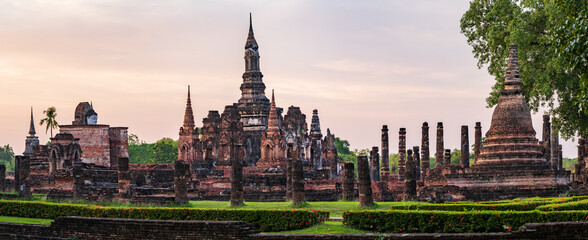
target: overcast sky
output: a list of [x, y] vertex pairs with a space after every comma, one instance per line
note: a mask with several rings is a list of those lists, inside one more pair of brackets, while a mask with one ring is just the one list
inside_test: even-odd
[[[253, 26], [261, 57], [260, 62], [267, 94], [275, 88], [277, 106], [287, 109], [290, 105], [299, 106], [306, 115], [309, 124], [313, 109], [318, 109], [323, 133], [329, 128], [336, 136], [349, 140], [352, 148], [369, 148], [380, 145], [380, 129], [384, 123], [390, 127], [391, 152], [397, 152], [399, 127], [407, 127], [407, 147], [420, 145], [420, 126], [425, 120], [430, 124], [431, 152], [434, 156], [436, 121], [445, 122], [445, 148], [460, 148], [460, 125], [470, 125], [470, 144], [474, 136], [474, 122], [481, 121], [484, 134], [490, 126], [492, 109], [486, 108], [485, 99], [494, 81], [485, 68], [478, 69], [470, 47], [459, 30], [459, 20], [470, 4], [465, 0], [395, 1], [269, 1], [111, 0], [99, 1], [56, 0], [52, 1], [14, 0], [0, 2], [0, 145], [10, 144], [18, 155], [24, 151], [24, 140], [28, 131], [30, 106], [34, 107], [34, 115], [41, 142], [46, 143], [50, 136], [37, 123], [43, 116], [43, 110], [54, 105], [57, 109], [57, 121], [61, 124], [71, 124], [75, 107], [81, 101], [92, 101], [99, 116], [98, 123], [129, 127], [129, 132], [148, 142], [153, 142], [163, 137], [177, 138], [183, 119], [187, 86], [191, 84], [194, 113], [199, 126], [209, 110], [220, 110], [239, 99], [244, 65], [244, 48], [249, 22], [249, 12], [253, 13]], [[564, 142], [564, 157], [575, 157], [577, 151], [573, 142]], [[541, 112], [533, 115], [537, 137], [541, 138]]]

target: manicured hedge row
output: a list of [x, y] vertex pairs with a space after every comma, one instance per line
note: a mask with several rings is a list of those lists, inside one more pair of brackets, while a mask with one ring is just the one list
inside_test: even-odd
[[145, 208], [129, 207], [108, 207], [55, 203], [22, 201], [0, 200], [0, 216], [10, 216], [34, 218], [54, 219], [60, 216], [79, 216], [88, 217], [121, 218], [151, 219], [164, 220], [227, 220], [244, 221], [253, 225], [261, 231], [279, 231], [299, 229], [308, 227], [324, 221], [329, 215], [327, 211], [304, 210], [280, 210], [258, 209], [206, 209], [184, 208], [146, 207]]
[[563, 203], [558, 203], [541, 206], [537, 208], [537, 210], [546, 211], [556, 211], [577, 210], [588, 210], [588, 200], [583, 200], [579, 201]]
[[428, 204], [417, 204], [400, 206], [400, 205], [391, 207], [392, 210], [427, 210], [450, 211], [478, 211], [485, 210], [506, 211], [510, 210], [515, 211], [528, 211], [533, 210], [539, 206], [545, 205], [542, 203], [514, 203], [492, 204], [479, 204], [473, 203], [465, 204]]
[[473, 232], [498, 232], [514, 230], [518, 229], [526, 223], [539, 222], [588, 221], [588, 211], [562, 211], [554, 212], [530, 211], [519, 212], [491, 211], [478, 211], [463, 212], [441, 211], [417, 211], [413, 210], [409, 211], [398, 210], [384, 211], [367, 211], [347, 211], [343, 213], [343, 223], [354, 228], [371, 231], [400, 233], [405, 232], [421, 232], [425, 233], [443, 232], [450, 233]]
[[[588, 198], [584, 196], [582, 197], [549, 198], [536, 198], [520, 199], [482, 202], [450, 202], [441, 204], [425, 203], [409, 203], [390, 206], [392, 210], [427, 210], [450, 211], [479, 211], [483, 210], [506, 211], [529, 211], [537, 209], [539, 207], [546, 205], [557, 204], [561, 205], [563, 203], [570, 202], [583, 201]], [[588, 208], [571, 208], [565, 210], [585, 210]]]

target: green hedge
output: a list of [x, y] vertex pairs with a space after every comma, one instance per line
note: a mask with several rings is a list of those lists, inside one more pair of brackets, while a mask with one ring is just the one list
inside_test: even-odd
[[526, 223], [537, 222], [588, 221], [588, 211], [562, 211], [556, 212], [528, 211], [519, 212], [507, 211], [474, 211], [464, 212], [442, 211], [431, 211], [413, 210], [409, 211], [401, 210], [379, 211], [368, 211], [347, 211], [343, 213], [343, 224], [359, 229], [380, 232], [391, 232], [395, 233], [410, 232], [420, 232], [427, 233], [440, 232], [451, 233], [474, 232], [498, 232], [514, 230], [518, 229]]
[[563, 203], [557, 203], [541, 206], [537, 208], [537, 210], [546, 211], [557, 211], [578, 210], [588, 210], [588, 200], [583, 200], [579, 201]]
[[416, 204], [400, 206], [400, 205], [395, 206], [391, 206], [391, 210], [427, 210], [450, 211], [480, 211], [485, 210], [506, 211], [510, 210], [515, 211], [528, 211], [533, 210], [540, 206], [544, 205], [545, 203], [534, 202], [530, 203], [513, 203], [491, 204], [478, 204], [474, 203], [452, 204]]
[[[560, 205], [563, 203], [571, 203], [579, 201], [583, 201], [588, 198], [585, 196], [582, 197], [538, 198], [517, 199], [496, 201], [476, 202], [450, 202], [441, 204], [425, 203], [407, 203], [390, 206], [392, 210], [427, 210], [450, 211], [480, 211], [484, 210], [505, 211], [529, 211], [537, 209], [542, 206], [549, 205]], [[564, 210], [587, 210], [587, 208], [570, 208]]]
[[308, 227], [324, 221], [328, 218], [330, 212], [313, 210], [280, 210], [258, 209], [207, 209], [185, 208], [145, 207], [108, 207], [55, 203], [22, 201], [0, 200], [0, 216], [9, 216], [33, 218], [54, 219], [61, 216], [79, 216], [88, 217], [121, 218], [151, 219], [164, 220], [228, 220], [243, 221], [252, 224], [261, 231], [281, 231], [299, 229]]

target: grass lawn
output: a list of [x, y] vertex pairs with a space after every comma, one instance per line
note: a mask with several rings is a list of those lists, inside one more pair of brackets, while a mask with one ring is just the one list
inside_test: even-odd
[[52, 223], [53, 221], [53, 219], [46, 219], [28, 218], [12, 217], [4, 216], [0, 216], [0, 222], [18, 223], [33, 224], [39, 224], [48, 225]]
[[[402, 202], [378, 202], [373, 207], [363, 208], [360, 207], [358, 202], [342, 201], [335, 202], [308, 202], [296, 208], [297, 209], [306, 209], [325, 210], [330, 212], [330, 217], [342, 217], [342, 213], [346, 210], [362, 210], [366, 209], [377, 210], [389, 210], [391, 205], [406, 204]], [[290, 209], [294, 208], [291, 202], [245, 202], [244, 206], [240, 206], [235, 208], [254, 209]], [[229, 208], [229, 202], [225, 201], [190, 201], [189, 207], [198, 208]]]
[[327, 221], [308, 228], [297, 230], [292, 231], [272, 232], [266, 232], [269, 234], [355, 234], [372, 233], [372, 232], [361, 230], [356, 229], [343, 225], [342, 222]]

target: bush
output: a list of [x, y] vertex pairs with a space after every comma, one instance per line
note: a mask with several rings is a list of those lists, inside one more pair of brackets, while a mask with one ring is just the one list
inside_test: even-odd
[[579, 201], [563, 203], [557, 203], [541, 206], [537, 208], [537, 210], [544, 211], [557, 211], [578, 210], [588, 210], [588, 200], [581, 200]]
[[[476, 202], [450, 202], [441, 204], [423, 203], [405, 203], [391, 206], [391, 210], [427, 210], [450, 211], [478, 211], [485, 210], [506, 211], [510, 210], [515, 211], [527, 211], [534, 210], [541, 206], [548, 205], [587, 200], [586, 195], [581, 197], [568, 197], [546, 198], [534, 198], [518, 199], [494, 201]], [[566, 209], [569, 210], [587, 210], [584, 208], [580, 208], [578, 209]]]
[[480, 211], [458, 212], [450, 211], [392, 210], [390, 211], [347, 211], [343, 213], [343, 223], [352, 227], [364, 230], [383, 232], [392, 232], [396, 233], [409, 232], [418, 232], [429, 233], [438, 232], [451, 233], [474, 232], [498, 232], [514, 230], [518, 229], [526, 223], [539, 222], [587, 221], [588, 217], [588, 211], [570, 211], [552, 212], [530, 211], [515, 212], [511, 211]]
[[224, 220], [243, 221], [252, 224], [261, 231], [279, 231], [299, 229], [308, 227], [324, 221], [329, 215], [327, 211], [304, 210], [234, 209], [206, 209], [184, 208], [146, 207], [108, 207], [55, 203], [22, 201], [0, 200], [0, 216], [7, 216], [52, 219], [62, 216], [100, 217], [105, 218], [125, 218], [167, 220]]
[[511, 203], [489, 204], [468, 203], [454, 204], [429, 204], [425, 203], [421, 204], [401, 205], [391, 206], [391, 210], [427, 210], [450, 211], [477, 211], [486, 210], [505, 211], [509, 210], [516, 211], [525, 211], [534, 210], [536, 207], [544, 205], [546, 203], [532, 202], [530, 203]]

